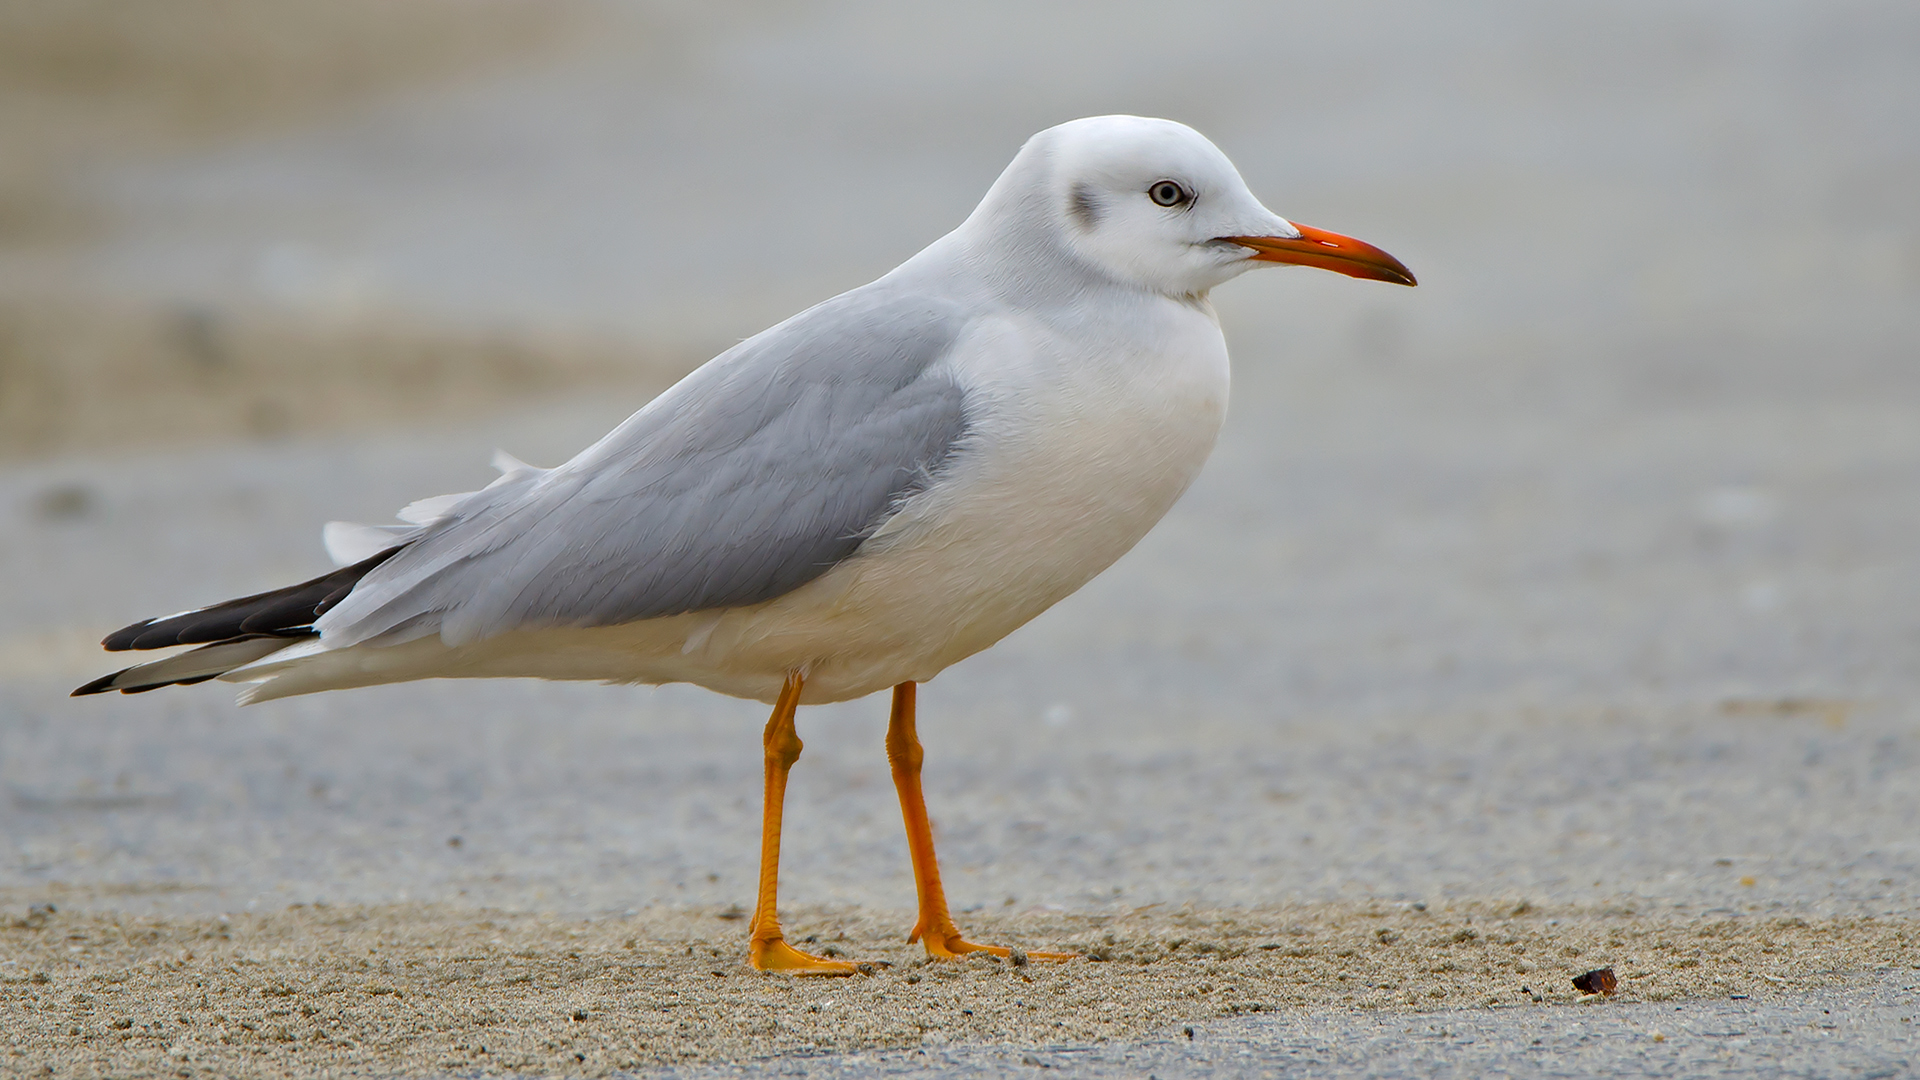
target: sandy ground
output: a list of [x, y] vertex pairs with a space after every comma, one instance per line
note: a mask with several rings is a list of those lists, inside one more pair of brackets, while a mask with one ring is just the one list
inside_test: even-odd
[[[1003, 7], [962, 17], [853, 2], [725, 17], [649, 4], [518, 59], [514, 4], [417, 72], [379, 67], [434, 36], [435, 5], [387, 38], [342, 27], [271, 30], [286, 78], [259, 100], [157, 74], [97, 110], [35, 63], [0, 70], [40, 89], [0, 96], [10, 143], [0, 235], [0, 912], [8, 1073], [573, 1073], [994, 1075], [1056, 1067], [1094, 1075], [1881, 1074], [1913, 1072], [1920, 817], [1920, 489], [1920, 218], [1914, 217], [1915, 12], [1904, 4], [1405, 5], [1388, 24], [1359, 9], [1218, 3], [1171, 24]], [[1240, 281], [1216, 296], [1236, 360], [1235, 403], [1220, 450], [1193, 492], [1136, 552], [1062, 607], [921, 691], [928, 791], [954, 904], [983, 935], [1111, 954], [1062, 967], [920, 966], [899, 939], [913, 891], [872, 701], [805, 712], [782, 885], [795, 930], [892, 965], [870, 977], [819, 984], [752, 977], [738, 963], [755, 870], [761, 709], [687, 688], [421, 684], [236, 709], [221, 686], [72, 702], [65, 691], [107, 669], [94, 643], [115, 625], [319, 572], [322, 521], [381, 521], [412, 498], [484, 484], [494, 447], [551, 465], [599, 435], [688, 359], [881, 271], [963, 214], [1024, 134], [1068, 115], [1120, 109], [1180, 115], [1214, 134], [1278, 211], [1383, 243], [1422, 274], [1418, 291], [1297, 274]], [[1617, 998], [1579, 1003], [1568, 979], [1602, 963], [1621, 974]], [[60, 9], [19, 8], [7, 25], [66, 40]], [[151, 35], [195, 67], [227, 38]], [[114, 152], [65, 150], [63, 116]]]
[[9, 1033], [8, 1069], [23, 1076], [51, 1064], [61, 1076], [302, 1076], [417, 1072], [596, 1075], [692, 1062], [969, 1044], [1039, 1047], [1180, 1038], [1207, 1020], [1312, 1006], [1362, 1010], [1475, 1008], [1540, 1011], [1588, 1002], [1570, 976], [1603, 965], [1617, 971], [1619, 1003], [1823, 990], [1878, 972], [1920, 973], [1920, 924], [1904, 919], [1642, 919], [1630, 911], [1368, 905], [1204, 912], [1155, 907], [1111, 914], [974, 918], [983, 937], [1031, 946], [1067, 947], [1088, 957], [1080, 961], [931, 963], [900, 940], [897, 923], [865, 912], [801, 910], [789, 919], [793, 936], [831, 954], [875, 961], [873, 973], [840, 980], [758, 975], [739, 961], [739, 910], [663, 910], [589, 921], [412, 906], [300, 906], [272, 914], [177, 919], [36, 912], [7, 929], [0, 1022]]

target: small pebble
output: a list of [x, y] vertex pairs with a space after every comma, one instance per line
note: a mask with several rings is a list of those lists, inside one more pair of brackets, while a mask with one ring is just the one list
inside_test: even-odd
[[1590, 970], [1572, 979], [1572, 986], [1584, 994], [1612, 995], [1617, 989], [1618, 981], [1615, 973], [1611, 967]]

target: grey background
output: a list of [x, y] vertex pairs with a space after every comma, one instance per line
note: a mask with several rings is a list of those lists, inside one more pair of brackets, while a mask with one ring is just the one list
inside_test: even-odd
[[[1915, 913], [1920, 861], [1915, 652], [1920, 643], [1920, 372], [1920, 10], [1904, 3], [1529, 4], [764, 6], [721, 18], [697, 6], [618, 8], [610, 31], [536, 70], [395, 99], [346, 120], [84, 177], [118, 212], [116, 228], [54, 262], [0, 255], [0, 285], [21, 290], [44, 275], [102, 294], [373, 321], [395, 313], [479, 326], [590, 326], [677, 348], [715, 348], [887, 268], [958, 221], [1029, 132], [1079, 114], [1131, 110], [1185, 119], [1214, 138], [1276, 212], [1378, 242], [1422, 276], [1411, 292], [1306, 271], [1251, 275], [1216, 295], [1236, 365], [1233, 410], [1220, 449], [1196, 488], [1139, 549], [1073, 599], [922, 691], [929, 794], [956, 907], [1512, 896], [1673, 912]], [[553, 465], [643, 402], [603, 395], [423, 430], [70, 458], [0, 466], [0, 888], [22, 899], [58, 884], [117, 888], [91, 902], [217, 911], [306, 900], [424, 899], [589, 913], [664, 903], [752, 902], [762, 708], [695, 690], [440, 682], [235, 708], [222, 686], [69, 702], [64, 691], [112, 666], [86, 644], [125, 622], [282, 583], [324, 569], [317, 529], [328, 518], [380, 521], [409, 499], [484, 483], [493, 446]], [[881, 748], [879, 699], [804, 712], [782, 881], [784, 901], [908, 909], [912, 884]]]

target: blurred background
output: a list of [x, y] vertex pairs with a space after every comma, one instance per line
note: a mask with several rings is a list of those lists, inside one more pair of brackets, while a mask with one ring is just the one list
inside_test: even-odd
[[[929, 781], [963, 903], [1256, 902], [1291, 897], [1496, 893], [1910, 910], [1915, 896], [1920, 618], [1920, 7], [1903, 2], [1313, 3], [737, 3], [0, 0], [0, 683], [1, 887], [220, 906], [269, 899], [426, 897], [597, 910], [650, 900], [744, 901], [754, 868], [760, 708], [693, 691], [540, 686], [402, 686], [236, 710], [219, 686], [69, 703], [67, 688], [114, 666], [92, 643], [119, 624], [318, 573], [323, 520], [382, 520], [411, 498], [483, 484], [492, 447], [554, 465], [712, 353], [815, 301], [873, 278], [959, 222], [1029, 133], [1080, 115], [1126, 111], [1181, 119], [1212, 137], [1277, 213], [1379, 243], [1420, 274], [1417, 291], [1304, 272], [1249, 275], [1215, 295], [1236, 364], [1233, 416], [1208, 474], [1143, 547], [1073, 600], [927, 689]], [[912, 894], [878, 745], [881, 703], [816, 710], [793, 797], [815, 830], [789, 852], [792, 897], [903, 907]]]

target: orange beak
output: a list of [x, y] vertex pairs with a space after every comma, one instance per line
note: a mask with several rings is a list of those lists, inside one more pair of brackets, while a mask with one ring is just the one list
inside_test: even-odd
[[1254, 260], [1312, 266], [1355, 277], [1410, 286], [1418, 284], [1412, 272], [1397, 259], [1379, 248], [1360, 240], [1295, 223], [1301, 237], [1291, 238], [1260, 236], [1230, 236], [1217, 239], [1252, 249]]

